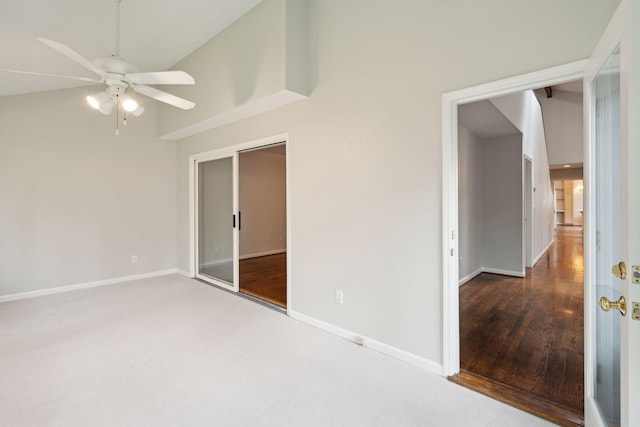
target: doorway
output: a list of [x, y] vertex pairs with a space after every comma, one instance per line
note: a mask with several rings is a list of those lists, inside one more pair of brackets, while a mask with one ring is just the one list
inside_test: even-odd
[[241, 151], [239, 155], [239, 288], [240, 292], [286, 309], [287, 305], [286, 264], [287, 247], [286, 242], [287, 221], [286, 210], [286, 144], [275, 144], [269, 146]]
[[[552, 122], [550, 114], [582, 113], [582, 99], [555, 86], [556, 100], [545, 100], [545, 111], [533, 92], [509, 95], [502, 99], [476, 102], [459, 106], [458, 176], [460, 295], [460, 373], [454, 380], [475, 389], [482, 383], [484, 392], [499, 400], [509, 387], [509, 398], [516, 404], [519, 397], [526, 405], [534, 395], [538, 404], [543, 402], [549, 416], [578, 421], [583, 418], [583, 251], [581, 227], [573, 226], [573, 219], [582, 208], [580, 186], [566, 182], [567, 196], [556, 190], [556, 214], [563, 212], [565, 200], [571, 221], [571, 230], [558, 229], [555, 236], [533, 235], [533, 225], [542, 232], [554, 220], [553, 204], [544, 201], [553, 198], [548, 163], [558, 159], [552, 155], [558, 152], [574, 157], [575, 164], [581, 164], [582, 152], [579, 145], [575, 151], [565, 136], [571, 132], [581, 139], [582, 120], [566, 121], [561, 129], [545, 125], [546, 134], [535, 132], [543, 126], [542, 117]], [[528, 120], [516, 121], [522, 109], [530, 111]]]
[[[444, 196], [443, 213], [443, 250], [450, 256], [445, 257], [443, 266], [444, 280], [444, 336], [444, 372], [446, 376], [461, 375], [461, 318], [466, 314], [461, 312], [459, 282], [461, 278], [470, 279], [461, 274], [462, 261], [458, 258], [464, 250], [460, 238], [463, 232], [463, 219], [458, 217], [459, 207], [459, 147], [460, 129], [458, 125], [460, 105], [491, 99], [528, 90], [581, 79], [581, 69], [585, 63], [574, 63], [563, 67], [479, 87], [443, 95], [444, 132], [443, 139]], [[553, 208], [553, 190], [547, 169], [546, 183], [542, 183], [541, 175], [535, 170], [535, 159], [524, 156], [516, 161], [521, 172], [519, 180], [522, 189], [521, 196], [518, 200], [521, 214], [521, 251], [517, 251], [524, 267], [534, 266], [546, 254], [540, 265], [551, 262], [548, 249], [552, 246], [540, 247], [540, 236], [546, 236], [542, 241], [552, 240], [554, 231]], [[505, 279], [510, 282], [497, 286], [502, 289], [498, 294], [497, 303], [516, 306], [518, 312], [524, 315], [533, 307], [526, 301], [510, 293], [533, 275], [529, 267], [523, 272], [528, 278], [500, 276], [493, 274], [483, 279], [486, 286], [493, 279]], [[535, 405], [541, 400], [529, 394], [527, 406], [519, 406], [515, 400], [499, 399], [545, 418], [545, 413], [536, 411]], [[476, 340], [483, 341], [497, 331], [487, 324], [484, 329], [476, 332]], [[485, 393], [494, 386], [508, 392], [513, 392], [513, 387], [497, 380], [496, 384], [482, 384]], [[507, 326], [497, 333], [505, 335], [505, 345], [512, 343], [517, 346], [518, 338], [509, 336], [510, 331]], [[491, 368], [500, 369], [499, 364], [503, 354], [499, 351], [493, 357]], [[515, 376], [522, 373], [516, 366], [505, 369], [501, 374]], [[541, 220], [536, 218], [535, 209], [550, 211], [548, 219]], [[574, 301], [575, 305], [583, 316], [582, 303]], [[581, 289], [583, 284], [581, 278], [576, 285]], [[534, 381], [544, 381], [543, 376], [539, 376]], [[527, 145], [526, 136], [523, 140], [523, 147]], [[582, 316], [575, 320], [582, 323]], [[583, 397], [580, 386], [579, 398]], [[581, 372], [578, 380], [583, 381]], [[535, 320], [529, 324], [536, 326]], [[546, 347], [550, 352], [555, 350]], [[531, 245], [537, 239], [536, 245]], [[552, 320], [548, 325], [554, 325]], [[578, 364], [582, 367], [581, 359]]]
[[288, 188], [288, 135], [284, 134], [190, 156], [191, 195], [190, 214], [191, 265], [193, 277], [279, 310], [285, 311], [290, 308], [290, 293], [288, 283], [289, 253]]
[[[443, 94], [443, 186], [442, 190], [443, 298], [443, 375], [455, 375], [460, 369], [459, 349], [460, 343], [459, 328], [457, 238], [458, 229], [457, 206], [457, 105], [531, 89], [577, 80], [584, 78], [585, 215], [584, 236], [585, 274], [584, 287], [585, 345], [584, 384], [585, 424], [590, 425], [639, 425], [638, 393], [634, 375], [639, 372], [637, 358], [638, 329], [634, 318], [627, 313], [627, 301], [638, 301], [639, 292], [626, 272], [625, 262], [638, 259], [640, 246], [633, 220], [638, 180], [636, 175], [630, 173], [634, 159], [638, 159], [638, 147], [630, 142], [637, 138], [638, 126], [632, 119], [638, 108], [637, 62], [640, 52], [637, 45], [632, 43], [640, 16], [629, 1], [622, 0], [592, 54], [591, 59], [449, 93]], [[610, 341], [602, 340], [602, 336], [611, 337]]]
[[[582, 168], [574, 170], [579, 171], [574, 179], [554, 179], [553, 183], [555, 196], [555, 218], [556, 226], [571, 226], [582, 227], [584, 223], [584, 211], [583, 194], [584, 186], [582, 174]], [[554, 170], [551, 170], [551, 176], [554, 177]]]

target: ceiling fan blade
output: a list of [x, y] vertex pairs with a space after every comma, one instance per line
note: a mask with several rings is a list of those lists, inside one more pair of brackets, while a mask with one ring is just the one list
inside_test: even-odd
[[148, 72], [127, 74], [124, 76], [124, 80], [135, 84], [143, 84], [160, 85], [164, 84], [171, 85], [191, 85], [195, 83], [195, 81], [191, 75], [183, 71], [166, 71], [164, 72]]
[[0, 69], [0, 72], [6, 72], [22, 74], [49, 77], [54, 77], [78, 80], [95, 83], [103, 83], [105, 79], [97, 79], [75, 76], [71, 76], [54, 74], [34, 72], [20, 71], [18, 70]]
[[162, 91], [149, 86], [141, 85], [130, 84], [130, 87], [135, 91], [141, 94], [184, 110], [192, 109], [195, 105], [195, 103], [176, 96]]
[[62, 54], [72, 60], [104, 78], [106, 77], [106, 72], [94, 64], [89, 60], [83, 57], [65, 45], [48, 39], [38, 37], [37, 39], [51, 48]]

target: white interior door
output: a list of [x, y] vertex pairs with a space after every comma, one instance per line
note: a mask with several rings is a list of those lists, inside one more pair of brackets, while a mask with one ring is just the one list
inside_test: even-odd
[[585, 420], [587, 426], [640, 426], [640, 414], [638, 410], [640, 379], [638, 358], [631, 357], [640, 350], [638, 337], [640, 322], [632, 319], [632, 302], [640, 300], [637, 285], [631, 285], [629, 274], [624, 275], [621, 263], [640, 264], [639, 246], [635, 241], [640, 237], [637, 226], [638, 213], [630, 202], [640, 182], [634, 163], [629, 161], [633, 152], [639, 150], [628, 141], [638, 141], [640, 134], [633, 123], [633, 113], [638, 111], [638, 100], [631, 92], [640, 81], [632, 72], [633, 62], [639, 59], [637, 44], [632, 46], [632, 25], [640, 23], [637, 18], [638, 14], [632, 7], [632, 1], [622, 0], [619, 8], [604, 34], [589, 63], [584, 80], [585, 107], [586, 163], [588, 196], [585, 250], [586, 261], [585, 322]]
[[196, 162], [195, 173], [196, 221], [196, 248], [195, 253], [196, 277], [224, 288], [237, 292], [239, 288], [239, 238], [238, 234], [240, 218], [238, 212], [238, 154], [234, 154], [221, 157], [204, 159]]

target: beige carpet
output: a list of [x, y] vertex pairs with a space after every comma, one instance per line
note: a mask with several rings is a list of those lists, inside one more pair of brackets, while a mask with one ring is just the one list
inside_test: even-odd
[[267, 308], [193, 280], [175, 275], [10, 302], [0, 303], [0, 426], [224, 426], [305, 425], [455, 426], [545, 426], [549, 423], [453, 384], [440, 377], [309, 326]]

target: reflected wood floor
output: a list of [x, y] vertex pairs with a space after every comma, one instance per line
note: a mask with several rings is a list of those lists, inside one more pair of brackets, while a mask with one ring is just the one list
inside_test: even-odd
[[[286, 253], [271, 255], [245, 259], [239, 261], [239, 273], [240, 277], [239, 288], [240, 292], [253, 296], [284, 308], [287, 306], [287, 292], [286, 285], [287, 281], [286, 270]], [[233, 283], [233, 262], [225, 262], [204, 267], [201, 267], [200, 272], [213, 278], [224, 280], [229, 283]]]
[[582, 227], [558, 227], [555, 242], [533, 269], [527, 269], [525, 279], [484, 273], [460, 287], [460, 367], [474, 377], [505, 385], [512, 391], [521, 392], [522, 404], [537, 400], [574, 414], [573, 420], [561, 424], [574, 425], [582, 423], [583, 405], [583, 278], [584, 272]]
[[240, 291], [267, 301], [282, 307], [287, 307], [287, 290], [286, 253], [278, 254], [240, 260], [239, 268], [240, 270]]

